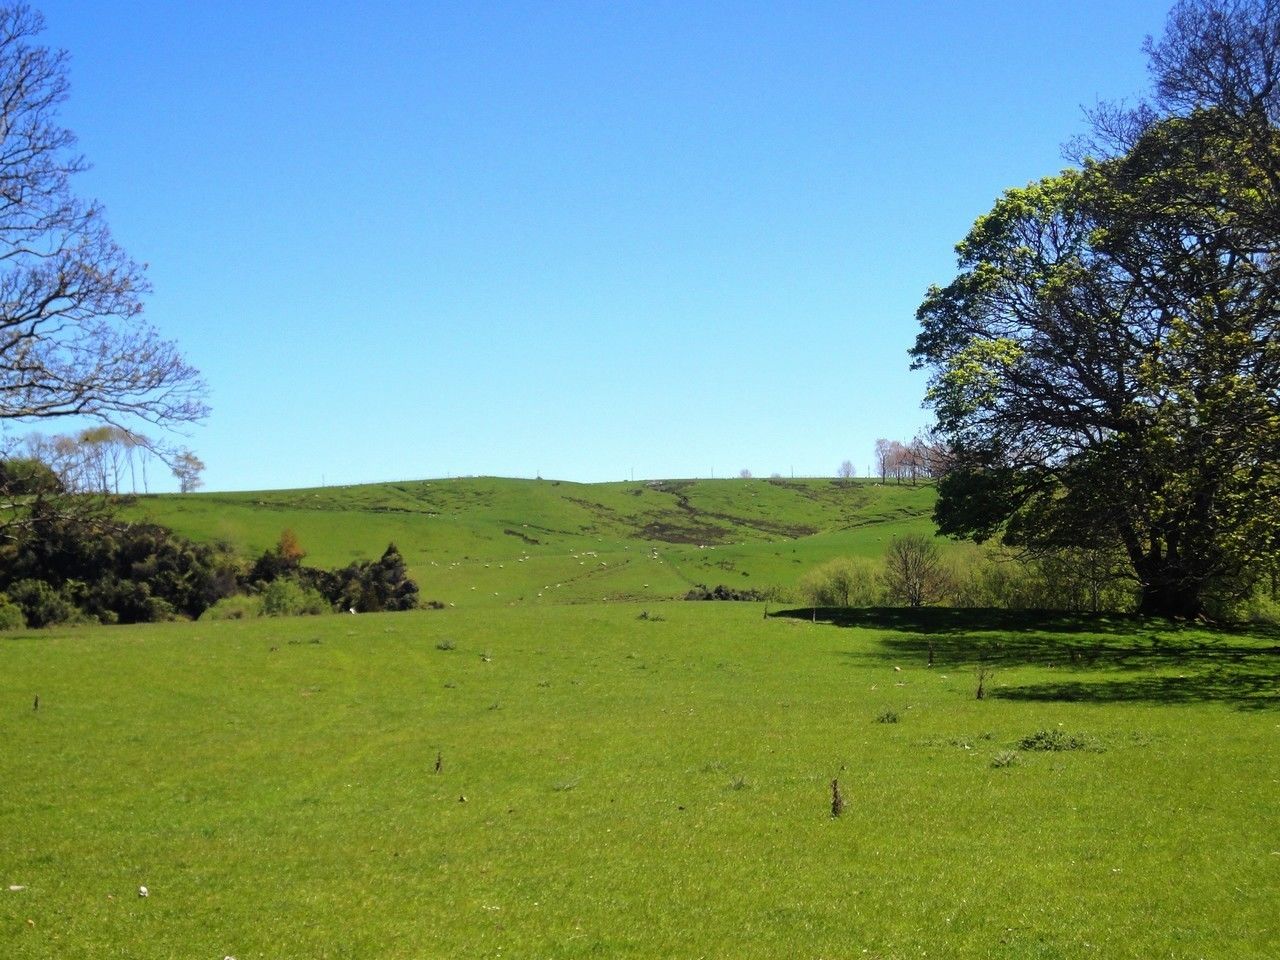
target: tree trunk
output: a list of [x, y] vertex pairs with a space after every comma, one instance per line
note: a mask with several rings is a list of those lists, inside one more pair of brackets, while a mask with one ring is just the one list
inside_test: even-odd
[[1201, 597], [1201, 585], [1170, 577], [1148, 578], [1144, 576], [1141, 580], [1141, 596], [1138, 613], [1149, 616], [1160, 616], [1172, 619], [1192, 619], [1203, 613], [1203, 603]]

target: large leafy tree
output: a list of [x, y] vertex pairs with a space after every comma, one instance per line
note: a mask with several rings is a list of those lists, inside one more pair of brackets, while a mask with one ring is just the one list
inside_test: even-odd
[[1195, 616], [1210, 596], [1242, 590], [1277, 548], [1280, 510], [1280, 137], [1276, 124], [1277, 5], [1271, 1], [1179, 3], [1162, 44], [1150, 44], [1158, 101], [1110, 123], [1112, 153], [1004, 195], [958, 247], [960, 273], [948, 286], [931, 288], [918, 313], [922, 328], [912, 353], [916, 364], [933, 372], [927, 400], [954, 452], [953, 470], [941, 483], [937, 517], [944, 532], [983, 539], [1001, 532], [1009, 542], [1033, 548], [1112, 547], [1127, 555], [1147, 613]]

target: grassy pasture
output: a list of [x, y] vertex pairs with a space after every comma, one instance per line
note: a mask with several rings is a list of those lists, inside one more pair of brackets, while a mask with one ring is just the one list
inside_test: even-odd
[[379, 556], [389, 541], [397, 543], [425, 597], [464, 607], [679, 598], [695, 583], [743, 588], [793, 587], [805, 570], [836, 555], [880, 556], [893, 535], [932, 531], [933, 488], [857, 481], [847, 485], [830, 480], [701, 480], [596, 484], [486, 478], [465, 478], [288, 491], [170, 495], [137, 498], [129, 513], [153, 518], [194, 540], [227, 540], [243, 553], [255, 555], [274, 545], [284, 527], [296, 531], [312, 565], [330, 568]]
[[[585, 603], [365, 616], [62, 630], [0, 639], [0, 956], [20, 958], [812, 957], [1273, 958], [1280, 952], [1279, 636], [1155, 627], [1131, 620], [1074, 620], [950, 611], [763, 617], [760, 604], [678, 603], [639, 605]], [[1021, 751], [1019, 741], [1041, 730], [1081, 749]], [[978, 655], [996, 668], [986, 700], [973, 699]], [[830, 817], [830, 780], [838, 776], [848, 805], [841, 818]]]

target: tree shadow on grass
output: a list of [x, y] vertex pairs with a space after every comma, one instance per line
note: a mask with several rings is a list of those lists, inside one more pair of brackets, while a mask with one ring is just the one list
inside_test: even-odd
[[1115, 703], [1144, 702], [1166, 704], [1181, 704], [1211, 702], [1229, 703], [1242, 710], [1280, 709], [1280, 661], [1273, 656], [1268, 667], [1234, 667], [1173, 676], [1150, 675], [1119, 679], [1085, 680], [1039, 683], [991, 689], [990, 696], [999, 699], [1027, 702], [1070, 702]]
[[[1233, 703], [1242, 709], [1280, 708], [1280, 633], [1273, 628], [1231, 629], [1129, 616], [1068, 614], [1058, 612], [931, 608], [817, 608], [817, 622], [882, 632], [876, 643], [838, 651], [838, 656], [870, 666], [932, 663], [943, 670], [972, 668], [982, 661], [995, 670], [1032, 666], [1063, 672], [1067, 677], [1015, 686], [997, 686], [989, 692], [995, 698], [1026, 701], [1186, 703], [1212, 701]], [[797, 609], [772, 614], [782, 618], [814, 619], [813, 609]]]

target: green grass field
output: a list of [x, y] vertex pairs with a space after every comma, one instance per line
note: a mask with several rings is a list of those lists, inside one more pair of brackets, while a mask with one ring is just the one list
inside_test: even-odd
[[[1048, 619], [977, 612], [858, 611], [835, 619], [763, 615], [760, 603], [651, 604], [583, 604], [50, 631], [0, 639], [0, 956], [18, 958], [812, 957], [1273, 958], [1280, 952], [1279, 636], [1157, 627], [1134, 621]], [[1055, 752], [1018, 749], [1040, 730], [1079, 748]], [[974, 699], [978, 655], [995, 668], [986, 700]], [[848, 805], [839, 820], [830, 815], [830, 780], [839, 778]]]
[[243, 554], [258, 554], [275, 544], [284, 528], [294, 529], [308, 553], [305, 563], [329, 568], [379, 556], [390, 540], [396, 542], [424, 596], [463, 607], [680, 598], [696, 583], [744, 588], [793, 588], [805, 570], [836, 555], [880, 556], [893, 535], [931, 531], [932, 487], [823, 480], [702, 480], [600, 484], [485, 478], [469, 478], [290, 491], [142, 497], [129, 510], [131, 516], [152, 518], [196, 540], [226, 540]]
[[[824, 958], [1268, 958], [1280, 957], [1280, 635], [987, 611], [782, 611], [756, 603], [674, 602], [694, 583], [789, 590], [808, 568], [835, 555], [879, 556], [894, 534], [930, 530], [931, 488], [823, 481], [699, 481], [603, 485], [468, 479], [301, 491], [141, 498], [131, 509], [198, 539], [226, 539], [247, 555], [272, 546], [285, 526], [297, 531], [313, 565], [335, 567], [399, 543], [427, 597], [457, 606], [416, 613], [66, 629], [4, 636], [0, 656], [0, 957], [24, 958]], [[831, 817], [831, 780], [839, 778], [847, 808]], [[979, 663], [994, 671], [975, 699]]]

